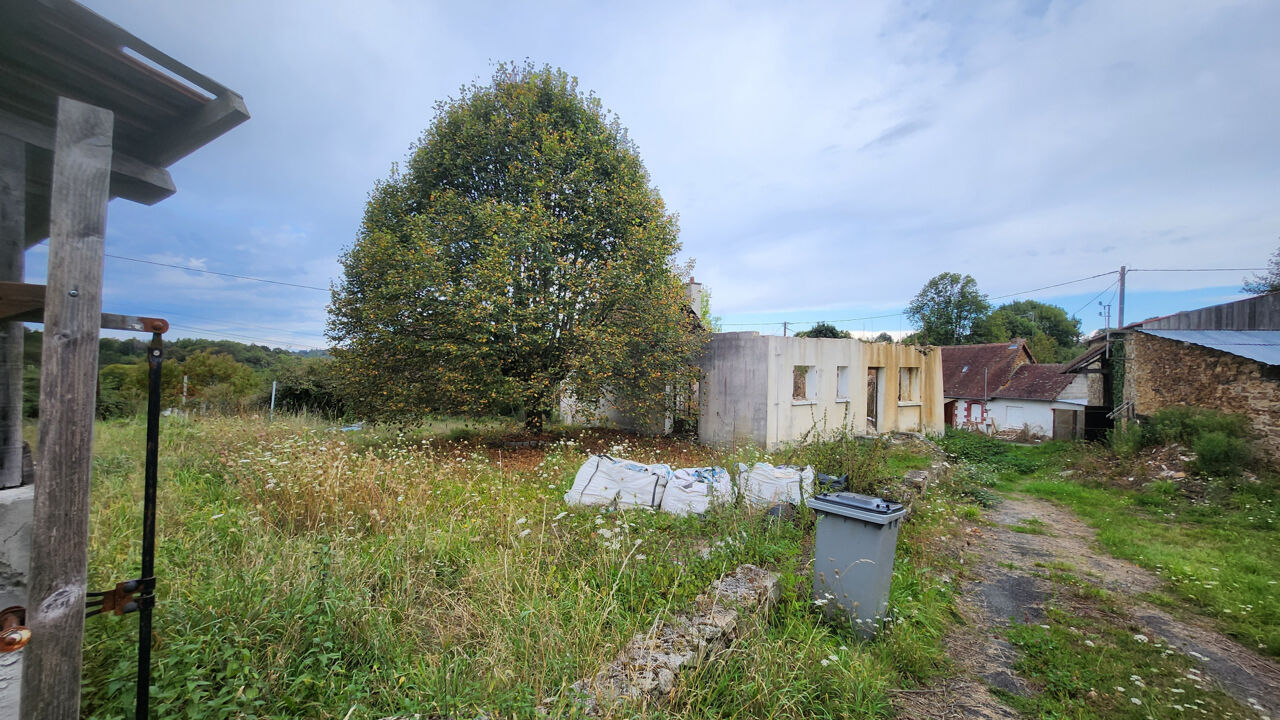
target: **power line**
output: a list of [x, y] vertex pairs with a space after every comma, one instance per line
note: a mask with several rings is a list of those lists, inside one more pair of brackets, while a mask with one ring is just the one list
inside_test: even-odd
[[[1116, 275], [1119, 271], [1110, 271], [1090, 276], [1040, 287], [1034, 289], [1007, 294], [990, 298], [990, 300], [996, 300], [1038, 292], [1042, 290], [1050, 289], [1087, 281], [1111, 275]], [[905, 312], [894, 313], [829, 321], [825, 320], [811, 321], [811, 323], [826, 322], [832, 324], [855, 322], [904, 316]], [[722, 323], [723, 326], [781, 326], [785, 322], [780, 321], [776, 322], [734, 323]], [[806, 321], [786, 321], [787, 324], [804, 325]]]
[[1141, 269], [1131, 268], [1127, 272], [1259, 272], [1266, 271], [1270, 268], [1257, 267], [1252, 268], [1145, 268]]
[[997, 300], [1016, 296], [1029, 294], [1043, 290], [1055, 288], [1073, 284], [1111, 275], [1115, 275], [1119, 271], [1110, 271], [1083, 278], [1045, 286], [1030, 290], [1012, 293], [1004, 295], [988, 298], [991, 300]]
[[105, 254], [105, 257], [139, 263], [172, 268], [201, 273], [257, 282], [326, 292], [330, 292], [330, 288], [321, 287], [241, 275], [215, 271], [193, 267], [142, 259], [128, 257], [110, 254]]
[[1076, 311], [1071, 314], [1071, 318], [1076, 316], [1100, 297], [1118, 284], [1119, 280], [1117, 279], [1097, 294], [1090, 299]]
[[223, 335], [230, 337], [276, 344], [278, 346], [290, 346], [313, 350], [322, 350], [322, 348], [294, 341], [288, 341], [244, 335], [220, 330], [187, 325], [180, 326], [171, 326], [171, 330], [182, 329], [199, 331]]
[[161, 311], [160, 315], [166, 318], [173, 317], [192, 319], [199, 321], [207, 321], [231, 326], [233, 330], [240, 329], [250, 329], [251, 331], [262, 330], [267, 330], [303, 338], [313, 338], [317, 336], [316, 334], [309, 334], [289, 329], [277, 327], [262, 325], [254, 323], [252, 327], [239, 326], [229, 323], [225, 320], [217, 318], [212, 318], [204, 316], [197, 316], [178, 311]]

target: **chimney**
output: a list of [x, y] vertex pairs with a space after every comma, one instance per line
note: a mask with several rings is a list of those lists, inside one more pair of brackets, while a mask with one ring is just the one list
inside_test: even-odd
[[690, 305], [695, 315], [701, 315], [702, 295], [702, 284], [697, 282], [691, 275], [686, 287]]

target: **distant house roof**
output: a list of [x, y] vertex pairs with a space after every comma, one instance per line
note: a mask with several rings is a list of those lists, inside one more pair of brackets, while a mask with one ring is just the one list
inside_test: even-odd
[[1026, 362], [1033, 363], [1034, 359], [1027, 348], [1025, 340], [1019, 338], [1007, 342], [972, 345], [948, 346], [941, 347], [944, 379], [944, 397], [987, 400], [993, 392], [1010, 381], [1018, 364], [1019, 355], [1023, 355]]
[[1102, 342], [1098, 342], [1083, 353], [1065, 365], [1062, 370], [1063, 373], [1076, 373], [1092, 364], [1100, 358], [1105, 352], [1107, 348], [1106, 344]]
[[1166, 339], [1194, 344], [1270, 365], [1280, 365], [1280, 330], [1151, 330], [1141, 329], [1141, 333]]
[[1072, 382], [1076, 376], [1064, 373], [1065, 364], [1026, 364], [1018, 367], [1008, 383], [990, 394], [994, 398], [1054, 401]]

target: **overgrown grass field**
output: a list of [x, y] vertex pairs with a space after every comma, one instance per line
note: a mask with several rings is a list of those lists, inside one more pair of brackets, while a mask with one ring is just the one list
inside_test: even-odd
[[[879, 640], [860, 644], [847, 628], [825, 623], [809, 597], [813, 516], [803, 508], [794, 522], [767, 522], [758, 511], [730, 507], [687, 519], [642, 510], [615, 512], [566, 507], [561, 499], [590, 448], [641, 461], [684, 466], [762, 460], [812, 462], [821, 470], [854, 470], [864, 489], [889, 488], [894, 473], [929, 462], [903, 451], [845, 437], [770, 456], [750, 448], [720, 453], [690, 443], [572, 434], [544, 447], [508, 449], [457, 439], [471, 434], [445, 425], [424, 429], [370, 428], [350, 433], [299, 419], [165, 419], [162, 431], [153, 710], [156, 717], [213, 718], [243, 717], [374, 718], [400, 714], [535, 718], [537, 704], [611, 660], [631, 636], [686, 605], [717, 577], [748, 561], [780, 572], [784, 596], [765, 623], [752, 627], [727, 655], [680, 682], [661, 708], [618, 708], [625, 716], [862, 718], [888, 716], [892, 688], [911, 687], [948, 671], [941, 638], [952, 619], [952, 558], [943, 539], [974, 509], [959, 487], [944, 482], [917, 503], [903, 527], [891, 598], [893, 621]], [[112, 420], [96, 427], [90, 572], [95, 590], [136, 575], [140, 531], [142, 423]], [[88, 620], [84, 688], [85, 716], [120, 719], [132, 715], [136, 618], [107, 616]]]

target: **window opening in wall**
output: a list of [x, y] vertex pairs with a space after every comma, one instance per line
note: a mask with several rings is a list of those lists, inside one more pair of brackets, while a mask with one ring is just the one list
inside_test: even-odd
[[904, 367], [899, 369], [899, 386], [898, 398], [899, 402], [920, 402], [922, 395], [920, 384], [920, 368], [916, 367]]
[[815, 400], [817, 387], [816, 372], [813, 366], [798, 365], [793, 367], [793, 401], [802, 402], [811, 402]]
[[884, 367], [869, 367], [867, 371], [866, 432], [871, 433], [878, 432], [881, 401], [880, 390], [884, 371]]
[[849, 366], [837, 366], [836, 371], [836, 399], [846, 401], [850, 398]]

